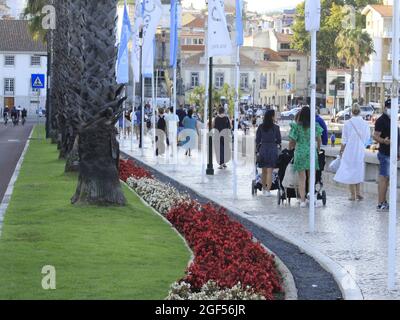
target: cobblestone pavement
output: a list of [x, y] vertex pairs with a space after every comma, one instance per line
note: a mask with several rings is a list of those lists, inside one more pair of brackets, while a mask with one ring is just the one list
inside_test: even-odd
[[[316, 231], [313, 235], [308, 232], [308, 209], [300, 209], [295, 199], [291, 205], [278, 206], [276, 196], [269, 198], [251, 195], [251, 181], [254, 175], [254, 167], [250, 164], [241, 166], [238, 170], [238, 190], [239, 198], [234, 201], [232, 189], [232, 170], [231, 165], [225, 170], [219, 170], [214, 163], [215, 176], [202, 177], [201, 170], [201, 156], [197, 151], [193, 151], [193, 156], [189, 158], [184, 156], [184, 151], [180, 150], [178, 164], [175, 168], [170, 162], [171, 158], [167, 156], [157, 158], [153, 156], [153, 150], [150, 140], [145, 140], [145, 148], [143, 157], [135, 142], [132, 150], [130, 141], [121, 141], [121, 149], [128, 154], [135, 156], [149, 165], [171, 176], [196, 191], [203, 194], [216, 202], [228, 203], [233, 207], [247, 214], [250, 221], [254, 221], [268, 228], [272, 226], [282, 231], [291, 237], [295, 237], [304, 241], [323, 254], [334, 260], [350, 273], [361, 289], [365, 299], [400, 299], [400, 279], [397, 275], [397, 290], [389, 292], [386, 288], [387, 274], [387, 243], [388, 213], [376, 213], [376, 200], [374, 195], [365, 195], [367, 200], [360, 202], [348, 202], [348, 194], [346, 189], [330, 185], [325, 185], [328, 201], [326, 208], [318, 203], [316, 213]], [[397, 265], [400, 266], [400, 258], [397, 254]], [[400, 225], [399, 220], [397, 230], [400, 235]], [[400, 236], [396, 242], [400, 248]]]

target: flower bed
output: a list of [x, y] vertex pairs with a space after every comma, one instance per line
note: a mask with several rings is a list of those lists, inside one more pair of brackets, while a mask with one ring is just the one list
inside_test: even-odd
[[[227, 214], [225, 209], [216, 207], [210, 204], [203, 205], [192, 199], [188, 194], [180, 192], [170, 185], [154, 179], [150, 173], [137, 165], [133, 160], [121, 161], [121, 171], [120, 178], [136, 191], [147, 202], [160, 213], [164, 215], [185, 238], [193, 252], [195, 257], [193, 263], [189, 266], [186, 276], [180, 282], [173, 285], [169, 298], [186, 299], [197, 299], [201, 297], [205, 299], [204, 292], [209, 292], [209, 299], [218, 297], [222, 299], [227, 296], [232, 297], [231, 292], [236, 292], [236, 299], [257, 299], [261, 296], [266, 299], [274, 300], [274, 295], [282, 292], [279, 276], [275, 267], [274, 257], [266, 252], [260, 243], [253, 241], [253, 236], [239, 223], [232, 220]], [[214, 289], [208, 290], [209, 285]], [[186, 293], [192, 291], [190, 295]]]

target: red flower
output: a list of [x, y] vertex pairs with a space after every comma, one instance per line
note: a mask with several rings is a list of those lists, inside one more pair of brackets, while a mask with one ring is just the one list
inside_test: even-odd
[[252, 235], [240, 224], [230, 219], [223, 208], [216, 208], [210, 204], [201, 206], [194, 200], [191, 204], [183, 204], [174, 208], [168, 213], [167, 218], [185, 238], [194, 252], [195, 259], [187, 271], [187, 275], [183, 280], [190, 283], [194, 289], [199, 289], [210, 280], [214, 280], [221, 288], [231, 288], [240, 281], [244, 287], [249, 286], [262, 295], [267, 299], [274, 299], [273, 294], [282, 291], [280, 280], [274, 264], [274, 257], [268, 254], [260, 244], [253, 241]]
[[132, 177], [137, 179], [146, 178], [152, 178], [152, 176], [148, 171], [143, 168], [139, 166], [132, 160], [120, 160], [119, 167], [119, 175], [121, 180], [125, 182], [126, 182], [128, 178]]

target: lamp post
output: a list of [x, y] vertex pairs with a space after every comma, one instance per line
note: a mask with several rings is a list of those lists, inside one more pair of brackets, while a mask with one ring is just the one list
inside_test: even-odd
[[252, 84], [253, 82], [253, 109], [255, 106], [255, 91], [256, 79], [253, 79]]
[[208, 118], [209, 124], [209, 140], [208, 157], [208, 161], [206, 173], [208, 175], [214, 175], [213, 160], [213, 144], [211, 132], [213, 128], [212, 127], [212, 93], [213, 83], [212, 79], [213, 73], [213, 59], [211, 56], [209, 59], [209, 84], [208, 91], [209, 89], [208, 98], [208, 114], [209, 120]]

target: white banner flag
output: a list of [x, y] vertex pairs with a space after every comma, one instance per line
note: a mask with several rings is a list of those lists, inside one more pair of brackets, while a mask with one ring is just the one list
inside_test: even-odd
[[143, 57], [143, 62], [148, 61], [149, 58], [154, 59], [154, 39], [156, 32], [158, 26], [162, 16], [162, 6], [160, 0], [147, 0], [143, 2], [143, 53], [142, 51]]
[[305, 25], [306, 31], [319, 31], [320, 27], [321, 9], [321, 7], [320, 0], [306, 0], [305, 5]]
[[208, 0], [208, 57], [221, 56], [230, 56], [233, 51], [230, 36], [227, 25], [226, 16], [224, 10], [224, 2], [220, 0]]
[[137, 0], [135, 6], [135, 18], [133, 32], [133, 41], [132, 64], [134, 76], [134, 82], [137, 83], [140, 81], [140, 29], [143, 22], [142, 15], [142, 4], [140, 0]]
[[144, 77], [148, 78], [152, 77], [154, 70], [154, 52], [155, 48], [154, 47], [155, 44], [151, 46], [149, 54], [145, 55], [143, 55], [142, 68], [142, 72]]

